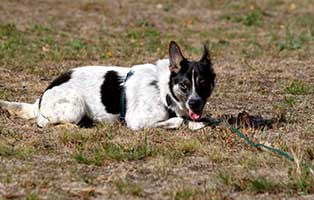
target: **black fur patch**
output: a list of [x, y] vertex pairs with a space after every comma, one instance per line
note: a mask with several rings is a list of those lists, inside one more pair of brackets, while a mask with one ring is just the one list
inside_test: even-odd
[[174, 83], [174, 78], [177, 74], [173, 72], [171, 72], [170, 79], [169, 83], [168, 84], [169, 89], [172, 96], [173, 96], [175, 100], [179, 101], [175, 94], [174, 93], [173, 89]]
[[94, 124], [93, 121], [89, 116], [85, 115], [80, 121], [79, 124], [78, 122], [79, 127], [85, 128], [89, 128], [93, 127]]
[[168, 113], [168, 118], [172, 118], [177, 116], [175, 112], [169, 108], [173, 103], [173, 102], [170, 96], [168, 95], [166, 95], [166, 98], [167, 106], [165, 107]]
[[176, 113], [172, 110], [170, 108], [166, 107], [166, 109], [168, 113], [168, 117], [169, 119], [172, 118], [177, 117]]
[[167, 105], [168, 107], [172, 105], [173, 102], [172, 101], [170, 96], [168, 95], [166, 95], [166, 99]]
[[45, 91], [54, 87], [62, 84], [65, 83], [71, 79], [72, 71], [68, 71], [70, 72], [67, 72], [58, 77], [54, 80], [51, 83], [46, 89]]
[[169, 88], [172, 95], [175, 100], [180, 101], [176, 95], [175, 94], [173, 90], [174, 85], [177, 84], [182, 81], [187, 80], [191, 80], [192, 78], [192, 70], [193, 66], [189, 66], [189, 61], [188, 61], [185, 59], [183, 59], [180, 63], [180, 70], [178, 73], [172, 72], [171, 72], [169, 84]]
[[151, 84], [148, 84], [154, 87], [158, 90], [159, 90], [158, 82], [155, 80], [149, 83]]
[[[58, 86], [69, 81], [71, 79], [72, 71], [69, 71], [65, 73], [53, 80], [48, 86], [45, 90], [44, 92], [56, 86]], [[42, 99], [42, 95], [39, 100], [39, 107], [40, 109]]]
[[120, 108], [121, 96], [122, 88], [121, 83], [122, 85], [123, 79], [119, 77], [116, 71], [108, 71], [105, 76], [103, 84], [101, 86], [101, 100], [107, 112], [113, 114], [119, 114], [120, 112]]

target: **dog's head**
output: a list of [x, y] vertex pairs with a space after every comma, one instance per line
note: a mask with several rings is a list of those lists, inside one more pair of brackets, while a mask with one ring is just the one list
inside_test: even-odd
[[180, 103], [184, 105], [185, 113], [187, 113], [192, 120], [196, 120], [200, 118], [202, 114], [203, 109], [208, 97], [210, 96], [214, 88], [215, 84], [215, 74], [212, 65], [208, 50], [207, 45], [204, 45], [203, 55], [200, 60], [196, 61], [191, 61], [186, 59], [183, 55], [179, 47], [175, 42], [171, 41], [169, 48], [169, 57], [170, 63], [169, 68], [171, 72], [170, 80], [169, 85], [172, 96]]

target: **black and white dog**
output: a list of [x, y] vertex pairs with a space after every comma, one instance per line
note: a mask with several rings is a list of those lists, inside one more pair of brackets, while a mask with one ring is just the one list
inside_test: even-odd
[[155, 64], [148, 64], [136, 65], [130, 68], [111, 66], [91, 66], [75, 68], [54, 80], [47, 88], [40, 98], [33, 104], [14, 102], [0, 101], [0, 107], [23, 118], [30, 119], [36, 119], [38, 126], [43, 127], [49, 124], [69, 123], [78, 124], [84, 119], [88, 118], [94, 122], [99, 122], [103, 121], [111, 123], [117, 121], [120, 117], [130, 129], [135, 130], [151, 127], [174, 128], [179, 128], [185, 119], [188, 118], [193, 121], [199, 120], [208, 97], [210, 96], [214, 88], [215, 82], [215, 75], [209, 55], [208, 48], [204, 44], [204, 52], [202, 58], [198, 61], [189, 61], [183, 55], [178, 45], [172, 41], [169, 46], [169, 59], [158, 60]]

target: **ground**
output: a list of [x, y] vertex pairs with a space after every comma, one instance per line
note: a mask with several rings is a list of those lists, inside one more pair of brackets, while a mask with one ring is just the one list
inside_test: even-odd
[[115, 1], [87, 0], [23, 0], [0, 0], [0, 100], [33, 102], [56, 76], [73, 67], [85, 65], [118, 65], [129, 67], [134, 64], [154, 62], [158, 59], [167, 57], [168, 45], [171, 40], [177, 41], [186, 57], [197, 59], [201, 56], [203, 42], [208, 41], [217, 77], [217, 86], [204, 111], [214, 118], [224, 115], [236, 115], [244, 110], [253, 115], [282, 120], [271, 128], [257, 129], [246, 127], [239, 129], [255, 142], [270, 145], [287, 152], [294, 157], [293, 161], [264, 149], [257, 149], [248, 145], [225, 125], [210, 126], [198, 131], [189, 131], [186, 126], [174, 131], [155, 129], [133, 132], [118, 124], [99, 124], [91, 128], [83, 128], [60, 126], [38, 128], [34, 122], [15, 118], [2, 111], [0, 118], [0, 198], [9, 199], [239, 199], [313, 199], [314, 189], [314, 75], [314, 2], [306, 0], [295, 1], [289, 0], [234, 1], [228, 0], [165, 0], [153, 1], [119, 0]]

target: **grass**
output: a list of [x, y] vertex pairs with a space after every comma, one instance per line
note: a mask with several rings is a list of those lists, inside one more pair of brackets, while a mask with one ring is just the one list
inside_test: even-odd
[[34, 193], [32, 193], [26, 196], [26, 200], [39, 200], [40, 199], [38, 195]]
[[257, 193], [273, 192], [277, 193], [276, 192], [280, 191], [281, 185], [267, 180], [263, 178], [261, 178], [259, 179], [251, 180], [249, 186], [248, 185], [249, 189], [250, 190]]
[[2, 157], [6, 157], [10, 158], [11, 157], [21, 159], [26, 159], [30, 157], [34, 152], [34, 148], [31, 146], [26, 145], [24, 146], [17, 146], [11, 145], [4, 141], [0, 140], [0, 156]]
[[122, 180], [117, 180], [113, 182], [119, 192], [122, 194], [129, 194], [135, 196], [139, 196], [137, 197], [143, 196], [144, 192], [144, 191], [143, 187], [139, 184], [130, 181]]
[[221, 18], [221, 19], [230, 20], [230, 21], [244, 24], [246, 26], [256, 26], [260, 25], [263, 20], [263, 14], [261, 10], [257, 9], [254, 9], [256, 10], [251, 11], [246, 14], [242, 16], [234, 15], [235, 14], [231, 15], [230, 14], [224, 15]]
[[154, 145], [146, 136], [144, 141], [138, 141], [135, 145], [133, 142], [131, 143], [120, 144], [108, 142], [96, 146], [88, 143], [86, 144], [80, 142], [80, 139], [76, 140], [78, 142], [76, 146], [77, 151], [74, 155], [75, 160], [79, 163], [97, 165], [101, 165], [107, 161], [131, 161], [144, 160], [160, 156], [168, 157], [174, 161], [180, 160], [186, 156], [191, 156], [197, 153], [201, 148], [201, 143], [196, 139], [181, 139], [177, 141], [171, 146], [168, 144]]
[[185, 155], [191, 155], [199, 150], [201, 150], [200, 149], [202, 145], [199, 140], [195, 138], [190, 138], [192, 139], [183, 139], [179, 140], [175, 143], [174, 148], [179, 152], [184, 154]]
[[285, 97], [284, 99], [284, 103], [289, 106], [292, 107], [297, 103], [297, 102], [296, 98], [292, 97]]
[[314, 86], [311, 85], [303, 82], [300, 80], [294, 80], [285, 88], [285, 92], [289, 94], [296, 95], [304, 95], [313, 94], [314, 90]]
[[9, 116], [0, 110], [0, 198], [13, 197], [24, 199], [127, 199], [228, 199], [236, 197], [240, 199], [279, 198], [298, 198], [308, 194], [310, 199], [314, 195], [313, 154], [313, 80], [314, 27], [311, 1], [303, 0], [298, 2], [277, 0], [267, 1], [192, 0], [183, 3], [178, 1], [147, 1], [111, 2], [78, 0], [75, 4], [66, 1], [58, 2], [50, 1], [42, 2], [38, 8], [38, 2], [22, 4], [17, 1], [2, 0], [0, 4], [0, 99], [30, 102], [34, 102], [53, 78], [73, 67], [88, 65], [116, 65], [129, 67], [135, 64], [154, 62], [158, 59], [168, 57], [169, 41], [174, 40], [178, 42], [185, 56], [190, 59], [199, 59], [202, 53], [202, 43], [208, 41], [217, 77], [217, 87], [205, 107], [204, 114], [210, 113], [213, 118], [230, 114], [235, 115], [244, 110], [253, 115], [260, 115], [266, 118], [277, 118], [282, 115], [285, 120], [265, 130], [254, 130], [248, 127], [241, 130], [254, 141], [284, 150], [295, 157], [297, 161], [293, 163], [266, 150], [258, 150], [249, 146], [223, 125], [192, 132], [185, 127], [175, 130], [150, 129], [134, 132], [119, 124], [98, 124], [92, 128], [58, 127], [38, 128], [33, 121], [26, 121]]
[[306, 41], [307, 40], [306, 36], [307, 35], [303, 32], [298, 35], [290, 30], [288, 26], [286, 29], [284, 40], [283, 42], [278, 42], [277, 45], [280, 51], [285, 50], [296, 50], [301, 48]]
[[6, 90], [1, 90], [0, 93], [0, 98], [2, 99], [6, 99], [10, 96], [10, 92]]
[[195, 195], [196, 191], [192, 188], [185, 188], [176, 192], [175, 197], [174, 199], [177, 200], [182, 200], [193, 199], [191, 198]]
[[[80, 163], [89, 164], [101, 165], [104, 160], [128, 161], [137, 160], [141, 160], [146, 158], [151, 157], [156, 155], [156, 151], [154, 147], [149, 144], [146, 138], [144, 142], [140, 142], [135, 145], [130, 145], [125, 146], [118, 144], [108, 143], [102, 144], [98, 146], [88, 146], [87, 149], [79, 150], [74, 156], [75, 160]], [[84, 149], [84, 144], [83, 147]]]

